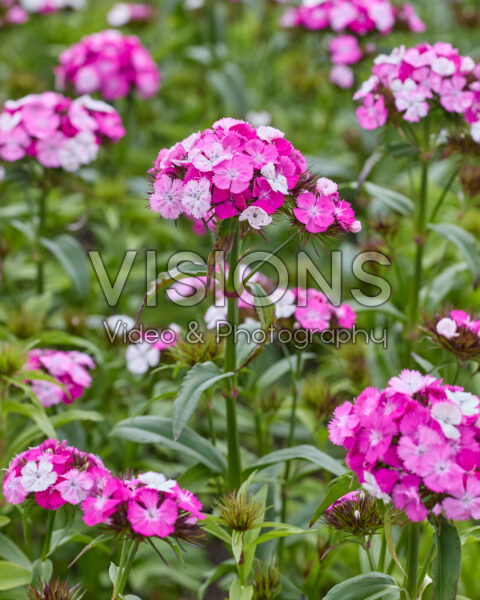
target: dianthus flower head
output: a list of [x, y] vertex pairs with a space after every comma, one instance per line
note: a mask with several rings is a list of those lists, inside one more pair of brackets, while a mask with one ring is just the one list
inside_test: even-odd
[[183, 214], [210, 227], [214, 219], [219, 224], [226, 219], [237, 219], [244, 231], [261, 229], [271, 223], [274, 215], [284, 213], [296, 227], [309, 234], [336, 233], [343, 231], [357, 232], [361, 229], [350, 205], [339, 198], [335, 184], [329, 180], [328, 193], [316, 188], [316, 179], [308, 172], [305, 158], [285, 137], [284, 133], [271, 126], [254, 127], [245, 121], [225, 118], [214, 123], [210, 129], [195, 133], [169, 149], [162, 149], [158, 155], [154, 168], [150, 170], [153, 186], [149, 200], [151, 209], [167, 219], [176, 219]]
[[59, 65], [55, 70], [58, 89], [64, 90], [71, 86], [76, 94], [89, 94], [97, 92], [106, 100], [113, 101], [126, 96], [131, 92], [136, 91], [142, 98], [152, 98], [157, 92], [161, 81], [160, 71], [149, 53], [136, 36], [126, 36], [115, 30], [106, 30], [85, 37], [62, 53], [59, 58]]
[[29, 371], [40, 371], [47, 374], [57, 381], [60, 385], [53, 382], [39, 379], [30, 380], [30, 387], [44, 407], [48, 407], [61, 403], [70, 404], [77, 400], [91, 384], [91, 376], [88, 369], [95, 369], [95, 363], [88, 354], [76, 351], [59, 351], [52, 349], [33, 349], [28, 354], [28, 362], [25, 368]]
[[116, 142], [124, 136], [125, 132], [119, 114], [109, 105], [85, 95], [73, 100], [54, 92], [45, 92], [41, 94], [31, 94], [19, 100], [8, 100], [4, 105], [3, 110], [0, 114], [0, 159], [7, 162], [15, 162], [32, 156], [45, 168], [60, 168], [68, 172], [75, 172], [81, 167], [90, 163], [96, 158], [101, 145], [106, 142]]
[[[395, 30], [408, 30], [414, 32], [421, 32], [425, 31], [425, 25], [418, 16], [411, 4], [403, 4], [395, 7], [389, 0], [303, 0], [300, 6], [295, 8], [288, 7], [281, 21], [284, 26], [302, 28], [312, 31], [324, 31], [333, 33], [335, 37], [330, 42], [328, 47], [331, 61], [336, 67], [356, 64], [368, 55], [368, 38], [375, 34], [386, 35]], [[347, 80], [345, 75], [340, 78], [335, 72], [332, 82], [345, 88], [353, 86], [353, 75]], [[360, 44], [365, 38], [367, 43], [363, 49]]]
[[447, 313], [437, 314], [432, 318], [425, 318], [424, 330], [430, 339], [437, 345], [445, 349], [456, 357], [463, 364], [470, 359], [480, 363], [480, 319], [476, 319], [473, 315], [461, 310], [453, 310]]
[[99, 525], [116, 535], [131, 537], [139, 541], [152, 536], [162, 538], [171, 537], [193, 541], [199, 536], [197, 523], [204, 518], [201, 502], [190, 492], [179, 487], [177, 483], [161, 474], [150, 471], [134, 477], [117, 477], [107, 469], [99, 458], [70, 446], [65, 442], [50, 439], [16, 456], [9, 465], [3, 483], [3, 493], [8, 503], [16, 505], [22, 503], [32, 494], [39, 506], [54, 511], [66, 504], [78, 506], [83, 514], [83, 521], [90, 527]]
[[386, 502], [393, 502], [396, 509], [403, 510], [412, 521], [422, 521], [430, 514], [444, 513], [447, 518], [458, 519], [478, 518], [480, 503], [480, 424], [480, 399], [457, 386], [448, 385], [430, 376], [425, 376], [415, 371], [404, 370], [398, 377], [392, 377], [383, 391], [368, 387], [353, 403], [347, 402], [337, 408], [329, 428], [329, 438], [335, 444], [347, 448], [347, 461], [368, 493]]
[[[452, 115], [459, 115], [459, 121], [463, 123], [467, 138], [475, 144], [480, 143], [480, 69], [470, 57], [460, 55], [459, 51], [449, 43], [437, 42], [433, 44], [423, 43], [407, 49], [403, 46], [394, 49], [389, 55], [381, 54], [375, 58], [371, 76], [354, 95], [354, 99], [361, 103], [356, 113], [360, 124], [364, 129], [377, 129], [389, 121], [399, 126], [404, 120], [408, 123], [417, 123], [433, 111], [437, 112], [441, 111], [447, 123], [451, 123]], [[463, 132], [457, 141], [465, 145]], [[453, 144], [455, 140], [449, 139], [449, 145]]]

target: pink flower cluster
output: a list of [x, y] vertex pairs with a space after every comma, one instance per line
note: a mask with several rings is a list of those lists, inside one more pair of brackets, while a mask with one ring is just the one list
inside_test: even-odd
[[331, 60], [334, 65], [330, 77], [332, 82], [344, 88], [352, 88], [354, 80], [353, 72], [349, 65], [353, 65], [361, 60], [372, 50], [368, 47], [363, 50], [358, 39], [370, 34], [377, 33], [384, 35], [389, 34], [394, 29], [400, 28], [407, 29], [413, 32], [425, 32], [425, 25], [416, 13], [411, 4], [404, 4], [398, 7], [393, 6], [389, 0], [303, 0], [303, 4], [297, 8], [289, 7], [282, 18], [282, 24], [286, 27], [303, 27], [310, 30], [328, 30], [336, 34], [329, 44], [329, 51]]
[[253, 229], [260, 229], [271, 223], [273, 215], [280, 209], [288, 214], [308, 233], [318, 233], [336, 229], [355, 232], [360, 230], [360, 223], [356, 220], [350, 205], [339, 198], [336, 185], [326, 178], [318, 179], [315, 192], [307, 191], [316, 185], [308, 172], [305, 157], [284, 138], [284, 133], [270, 126], [260, 126], [256, 128], [244, 121], [229, 118], [225, 118], [213, 124], [212, 128], [195, 133], [169, 149], [162, 149], [150, 174], [153, 178], [153, 191], [150, 197], [150, 208], [165, 218], [176, 219], [182, 214], [210, 223], [214, 218], [221, 220], [236, 217], [242, 222], [246, 222]]
[[147, 22], [153, 19], [154, 14], [152, 6], [148, 4], [120, 2], [117, 2], [110, 10], [107, 15], [107, 21], [110, 26], [115, 27], [126, 25], [131, 22]]
[[304, 290], [299, 288], [287, 292], [276, 306], [276, 312], [277, 318], [287, 317], [289, 312], [294, 315], [295, 323], [294, 328], [301, 328], [315, 332], [320, 332], [335, 327], [339, 327], [349, 329], [353, 327], [356, 321], [356, 314], [350, 306], [346, 304], [342, 304], [337, 307], [330, 303], [326, 295], [319, 291], [311, 288]]
[[289, 8], [284, 16], [282, 21], [284, 26], [295, 27], [304, 27], [310, 30], [330, 30], [337, 33], [349, 31], [358, 36], [364, 36], [373, 32], [378, 32], [382, 34], [389, 34], [397, 25], [404, 25], [411, 31], [421, 33], [425, 31], [425, 25], [418, 16], [411, 4], [404, 4], [398, 7], [393, 6], [389, 0], [303, 0], [302, 6], [295, 8]]
[[480, 320], [473, 320], [469, 314], [461, 310], [452, 310], [449, 315], [439, 320], [436, 324], [436, 332], [447, 339], [450, 340], [454, 339], [459, 336], [463, 329], [472, 332], [478, 337], [480, 337]]
[[95, 363], [89, 355], [78, 351], [59, 351], [52, 349], [34, 349], [29, 352], [28, 361], [25, 368], [30, 371], [41, 370], [59, 382], [63, 387], [50, 381], [42, 380], [31, 380], [30, 385], [32, 390], [45, 408], [62, 403], [71, 404], [82, 395], [85, 389], [91, 386], [91, 376], [88, 369], [95, 369]]
[[412, 521], [423, 521], [430, 512], [437, 515], [443, 512], [448, 519], [463, 520], [480, 518], [480, 399], [459, 387], [445, 384], [431, 376], [424, 376], [416, 371], [403, 370], [399, 376], [391, 378], [386, 389], [367, 388], [356, 398], [354, 403], [347, 402], [336, 408], [329, 426], [329, 438], [335, 444], [347, 448], [347, 463], [357, 475], [365, 490], [370, 494], [387, 502], [393, 501], [395, 507], [404, 511]]
[[327, 178], [320, 178], [316, 183], [316, 187], [315, 192], [308, 191], [300, 193], [297, 198], [295, 208], [293, 208], [293, 213], [297, 220], [304, 225], [306, 231], [310, 233], [322, 233], [339, 228], [344, 231], [358, 233], [361, 229], [361, 222], [355, 219], [355, 214], [351, 206], [348, 202], [341, 200], [338, 193], [337, 184]]
[[209, 222], [214, 214], [220, 220], [236, 216], [247, 221], [254, 228], [260, 228], [271, 222], [271, 216], [285, 203], [285, 197], [291, 194], [307, 166], [304, 157], [284, 138], [284, 133], [272, 127], [262, 126], [256, 128], [244, 121], [228, 118], [224, 118], [213, 124], [212, 128], [193, 134], [171, 148], [161, 150], [150, 173], [154, 178], [154, 189], [149, 201], [152, 210], [159, 213], [165, 218], [176, 219], [182, 214]]
[[0, 0], [0, 27], [10, 25], [24, 24], [29, 18], [29, 14], [47, 14], [67, 9], [78, 10], [84, 8], [85, 4], [84, 0]]
[[32, 94], [18, 100], [7, 100], [0, 115], [0, 159], [9, 162], [17, 161], [29, 156], [35, 157], [42, 166], [49, 168], [61, 168], [69, 172], [74, 172], [82, 166], [90, 163], [96, 158], [101, 144], [105, 141], [117, 142], [125, 133], [119, 114], [109, 105], [86, 96], [72, 100], [54, 92], [45, 92], [38, 95]]
[[407, 49], [403, 46], [394, 49], [390, 55], [380, 55], [375, 59], [372, 75], [354, 95], [354, 99], [362, 102], [361, 106], [357, 108], [357, 116], [361, 126], [365, 129], [371, 130], [385, 125], [389, 116], [393, 117], [398, 116], [408, 122], [418, 122], [439, 106], [448, 113], [459, 115], [471, 126], [471, 134], [475, 142], [480, 142], [480, 68], [469, 56], [463, 56], [449, 43], [437, 42], [433, 46], [426, 43]]
[[57, 81], [57, 88], [63, 90], [69, 85], [73, 86], [75, 93], [84, 94], [99, 92], [104, 99], [111, 101], [127, 96], [132, 90], [136, 90], [142, 98], [151, 98], [157, 93], [161, 78], [159, 69], [149, 53], [136, 36], [126, 36], [115, 30], [106, 30], [85, 37], [62, 53], [59, 58], [59, 65], [55, 69]]
[[167, 479], [164, 475], [154, 472], [143, 473], [133, 478], [118, 478], [108, 471], [99, 458], [69, 446], [64, 442], [51, 439], [16, 456], [8, 467], [3, 483], [3, 494], [8, 502], [15, 505], [23, 503], [31, 493], [39, 505], [47, 510], [56, 510], [65, 504], [79, 505], [83, 514], [83, 520], [89, 527], [101, 524], [122, 533], [147, 537], [156, 536], [162, 538], [172, 535], [183, 537], [204, 516], [201, 511], [202, 505], [192, 493], [181, 489], [175, 481]]

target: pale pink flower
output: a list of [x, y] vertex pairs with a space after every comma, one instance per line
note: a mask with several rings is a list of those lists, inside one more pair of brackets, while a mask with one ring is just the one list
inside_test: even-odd
[[253, 175], [253, 167], [252, 160], [240, 155], [236, 155], [231, 159], [224, 160], [213, 168], [213, 182], [219, 189], [229, 190], [234, 193], [238, 193], [244, 191], [249, 185]]
[[149, 200], [151, 209], [155, 212], [159, 213], [165, 218], [177, 219], [183, 211], [182, 203], [183, 193], [183, 185], [181, 181], [177, 179], [172, 179], [166, 175], [164, 175], [156, 180], [154, 186], [154, 191]]
[[92, 477], [88, 473], [80, 471], [76, 469], [72, 469], [62, 475], [62, 481], [56, 484], [55, 488], [66, 502], [75, 505], [79, 504], [85, 500], [94, 484]]
[[186, 213], [196, 218], [204, 218], [210, 209], [211, 203], [210, 182], [206, 177], [201, 179], [194, 179], [187, 182], [183, 189], [182, 206]]

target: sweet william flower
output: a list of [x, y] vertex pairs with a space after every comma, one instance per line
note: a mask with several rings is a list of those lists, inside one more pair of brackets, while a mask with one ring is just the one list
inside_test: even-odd
[[451, 318], [445, 317], [439, 321], [436, 325], [436, 332], [449, 340], [458, 336], [457, 329], [457, 325], [455, 321]]
[[183, 211], [182, 201], [183, 195], [183, 185], [181, 181], [172, 179], [165, 175], [156, 181], [154, 187], [154, 192], [150, 197], [149, 202], [152, 210], [161, 214], [164, 218], [177, 219]]
[[233, 158], [221, 162], [213, 168], [213, 174], [212, 182], [220, 189], [229, 190], [233, 193], [239, 193], [243, 191], [248, 187], [253, 174], [253, 165], [251, 160], [243, 156], [234, 156]]
[[272, 217], [264, 210], [258, 206], [250, 206], [243, 211], [239, 217], [239, 221], [247, 221], [252, 228], [257, 230], [262, 228], [268, 225], [272, 222]]
[[175, 524], [178, 514], [177, 506], [174, 500], [168, 499], [161, 501], [157, 491], [149, 489], [140, 489], [133, 499], [128, 502], [128, 518], [131, 524], [133, 531], [143, 536], [155, 536], [164, 538], [173, 533], [175, 529]]
[[323, 196], [316, 196], [309, 192], [305, 192], [297, 197], [297, 205], [293, 211], [295, 216], [301, 223], [305, 224], [306, 230], [312, 233], [319, 233], [327, 230], [330, 225], [334, 222], [335, 206], [333, 202], [329, 197]]
[[365, 129], [372, 130], [385, 125], [388, 116], [388, 112], [385, 106], [385, 102], [383, 96], [381, 96], [376, 100], [373, 94], [367, 95], [363, 101], [363, 105], [356, 109], [356, 114], [360, 124]]
[[48, 459], [44, 459], [37, 462], [33, 461], [27, 462], [21, 471], [21, 484], [24, 490], [28, 492], [42, 492], [48, 489], [51, 485], [55, 483], [57, 479], [57, 474], [53, 469], [53, 465]]

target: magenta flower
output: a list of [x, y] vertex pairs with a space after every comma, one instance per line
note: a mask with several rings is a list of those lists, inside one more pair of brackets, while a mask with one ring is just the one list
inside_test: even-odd
[[356, 63], [361, 59], [363, 54], [357, 39], [354, 35], [340, 35], [332, 40], [329, 45], [329, 51], [331, 55], [331, 59], [334, 64], [341, 65], [350, 65]]
[[156, 490], [146, 489], [140, 489], [136, 494], [134, 498], [128, 502], [128, 520], [130, 521], [133, 531], [144, 536], [156, 536], [162, 538], [166, 537], [174, 532], [178, 513], [177, 505], [174, 500], [168, 499], [161, 501], [159, 494]]
[[239, 193], [244, 191], [249, 185], [253, 175], [253, 165], [251, 160], [243, 156], [235, 156], [231, 159], [224, 160], [213, 168], [213, 175], [212, 182], [220, 189], [229, 190], [233, 193]]
[[480, 489], [480, 435], [477, 425], [480, 419], [480, 399], [456, 386], [448, 386], [441, 381], [414, 371], [403, 370], [399, 377], [392, 378], [385, 390], [365, 389], [353, 403], [346, 403], [335, 410], [334, 417], [329, 426], [329, 438], [334, 443], [347, 449], [347, 462], [369, 493], [387, 502], [393, 500], [395, 507], [404, 510], [412, 521], [424, 520], [431, 511], [436, 515], [443, 513], [449, 518], [467, 519], [478, 513]]
[[306, 230], [312, 233], [316, 233], [326, 231], [331, 224], [335, 221], [335, 204], [331, 198], [324, 196], [317, 196], [309, 192], [305, 192], [297, 198], [297, 206], [293, 211], [296, 218], [305, 225]]
[[372, 130], [385, 125], [388, 116], [388, 112], [385, 106], [385, 102], [383, 96], [379, 96], [376, 100], [373, 94], [368, 94], [363, 101], [363, 105], [356, 109], [356, 114], [360, 124], [365, 129]]

